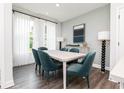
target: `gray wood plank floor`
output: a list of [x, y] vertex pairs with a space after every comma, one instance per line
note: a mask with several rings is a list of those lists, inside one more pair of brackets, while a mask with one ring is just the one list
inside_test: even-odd
[[[51, 77], [49, 81], [49, 85], [47, 82], [38, 72], [35, 72], [35, 65], [33, 64], [30, 65], [18, 67], [15, 67], [14, 70], [14, 78], [15, 86], [9, 88], [12, 89], [62, 89], [63, 87], [63, 82], [62, 73], [63, 75], [62, 71], [58, 71], [56, 74], [56, 76], [53, 75], [53, 73], [51, 73]], [[90, 88], [93, 89], [117, 89], [119, 88], [119, 84], [112, 82], [108, 80], [109, 74], [109, 73], [107, 70], [103, 75], [100, 71], [100, 69], [94, 68], [93, 67], [91, 72], [90, 79]], [[71, 80], [70, 81], [69, 85], [68, 85], [67, 89], [87, 89], [87, 84], [86, 80], [81, 78], [76, 77]]]

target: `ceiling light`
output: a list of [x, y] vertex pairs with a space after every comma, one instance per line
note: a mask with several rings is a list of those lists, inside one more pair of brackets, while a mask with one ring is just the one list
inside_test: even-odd
[[60, 5], [61, 4], [56, 4], [56, 7], [59, 7]]

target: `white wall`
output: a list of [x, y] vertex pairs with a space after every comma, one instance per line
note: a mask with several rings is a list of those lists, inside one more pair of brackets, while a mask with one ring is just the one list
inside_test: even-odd
[[0, 48], [1, 50], [0, 51], [1, 55], [0, 53], [0, 57], [1, 73], [1, 88], [6, 88], [11, 86], [14, 85], [13, 79], [12, 62], [13, 61], [12, 58], [12, 4], [0, 4], [0, 9], [1, 13], [0, 18], [1, 22], [0, 20], [0, 36], [1, 34], [0, 38], [1, 36], [0, 41], [0, 45], [1, 43]]
[[3, 15], [4, 11], [4, 5], [2, 4], [0, 4], [0, 9], [1, 13], [0, 18], [0, 45], [1, 43], [0, 48], [0, 86], [1, 84], [1, 70], [2, 64], [4, 61], [4, 52], [3, 47], [4, 49], [4, 41], [3, 43], [4, 37], [4, 31], [3, 33], [4, 27], [4, 19]]
[[[69, 44], [73, 44], [73, 26], [76, 25], [80, 24], [85, 23], [86, 25], [85, 39], [88, 44], [89, 45], [91, 50], [93, 50], [97, 52], [96, 55], [94, 63], [100, 65], [101, 63], [101, 43], [102, 42], [98, 41], [97, 36], [98, 32], [104, 30], [110, 30], [110, 5], [106, 5], [106, 6], [96, 9], [83, 15], [68, 21], [62, 23], [62, 36], [67, 39], [67, 43]], [[109, 47], [109, 43], [107, 41], [107, 47], [106, 51], [107, 49], [106, 58], [106, 66], [109, 67], [109, 55], [110, 51]], [[64, 46], [65, 46], [64, 42], [63, 45]]]

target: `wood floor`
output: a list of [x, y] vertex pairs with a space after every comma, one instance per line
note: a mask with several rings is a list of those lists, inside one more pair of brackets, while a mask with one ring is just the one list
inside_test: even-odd
[[[62, 89], [63, 87], [63, 82], [62, 73], [63, 75], [62, 71], [58, 71], [56, 75], [56, 78], [51, 72], [51, 78], [49, 82], [49, 85], [46, 80], [40, 75], [39, 75], [38, 71], [37, 74], [34, 69], [35, 67], [35, 65], [33, 64], [31, 65], [30, 65], [19, 67], [14, 68], [14, 78], [15, 86], [9, 88], [12, 89]], [[93, 89], [117, 89], [119, 88], [119, 84], [112, 82], [108, 80], [109, 73], [107, 70], [103, 75], [100, 71], [100, 69], [94, 68], [93, 67], [91, 72], [90, 79], [90, 88]], [[85, 79], [79, 78], [75, 77], [75, 78], [71, 80], [67, 88], [68, 89], [87, 89], [87, 84]]]

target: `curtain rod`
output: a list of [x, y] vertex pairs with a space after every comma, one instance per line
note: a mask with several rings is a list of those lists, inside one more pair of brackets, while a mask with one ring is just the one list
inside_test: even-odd
[[58, 23], [47, 19], [42, 18], [29, 14], [19, 11], [15, 10], [11, 10], [14, 12], [22, 13], [23, 14], [33, 17], [47, 21], [54, 23], [56, 23], [56, 24]]

